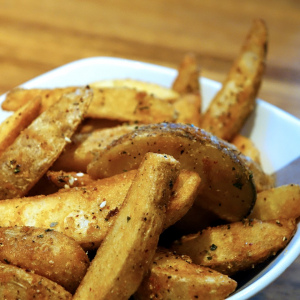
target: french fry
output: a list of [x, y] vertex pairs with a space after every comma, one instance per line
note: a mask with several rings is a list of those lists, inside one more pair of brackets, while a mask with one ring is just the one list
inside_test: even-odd
[[256, 147], [252, 141], [248, 138], [239, 134], [238, 134], [232, 139], [231, 143], [237, 147], [244, 155], [249, 157], [255, 162], [260, 165], [261, 163], [260, 156], [260, 152]]
[[31, 101], [17, 110], [14, 114], [8, 117], [4, 122], [0, 124], [0, 155], [13, 143], [16, 138], [21, 132], [23, 130], [39, 115], [40, 105], [41, 107], [41, 101], [39, 97], [35, 97]]
[[151, 299], [155, 294], [155, 299], [171, 299], [175, 300], [184, 299], [204, 299], [208, 300], [219, 299], [224, 299], [236, 289], [237, 283], [232, 279], [227, 276], [206, 267], [200, 266], [192, 263], [191, 259], [187, 256], [181, 255], [176, 255], [172, 252], [165, 249], [160, 248], [155, 254], [154, 260], [149, 275], [145, 277], [137, 292], [134, 295], [134, 299], [140, 300], [147, 299]]
[[[56, 193], [45, 196], [41, 195], [37, 196], [16, 199], [4, 200], [0, 202], [0, 226], [6, 227], [13, 226], [33, 226], [48, 229], [53, 229], [75, 239], [85, 250], [98, 248], [107, 234], [120, 210], [132, 181], [136, 174], [136, 170], [131, 171], [108, 178], [92, 182], [87, 186], [63, 189]], [[179, 175], [172, 191], [172, 198], [167, 209], [164, 228], [166, 228], [180, 219], [192, 205], [194, 201], [199, 187], [200, 179], [197, 173], [189, 171], [182, 170]]]
[[129, 170], [137, 168], [144, 154], [148, 152], [165, 153], [171, 155], [181, 162], [181, 168], [197, 172], [201, 179], [201, 190], [199, 196], [196, 201], [199, 205], [215, 213], [221, 218], [231, 221], [237, 221], [248, 215], [255, 202], [256, 192], [251, 173], [247, 167], [243, 164], [237, 151], [228, 144], [212, 136], [206, 132], [196, 127], [182, 124], [163, 123], [151, 125], [142, 126], [135, 130], [131, 133], [124, 135], [104, 150], [99, 152], [97, 157], [88, 167], [88, 174], [94, 178], [100, 178], [107, 177]]
[[93, 160], [94, 153], [100, 149], [103, 149], [107, 146], [114, 140], [126, 133], [132, 132], [136, 128], [139, 126], [135, 125], [124, 125], [115, 127], [96, 130], [91, 133], [76, 133], [72, 138], [72, 143], [68, 144], [64, 151], [55, 162], [51, 169], [55, 170], [74, 171], [78, 172], [82, 172], [86, 173], [88, 164]]
[[14, 266], [0, 263], [0, 294], [3, 299], [34, 299], [41, 300], [45, 299], [54, 300], [72, 300], [72, 294], [68, 292], [61, 286], [42, 276], [32, 273], [28, 272], [21, 268]]
[[51, 108], [40, 115], [18, 136], [14, 142], [0, 157], [0, 199], [6, 199], [24, 196], [46, 172], [60, 154], [81, 121], [87, 109], [92, 98], [92, 95], [89, 90], [78, 90], [77, 92], [64, 95], [60, 101], [55, 103]]
[[62, 286], [71, 293], [74, 293], [80, 282], [86, 272], [89, 265], [89, 258], [82, 248], [72, 239], [62, 234], [51, 229], [45, 229], [29, 227], [0, 227], [0, 262], [6, 263], [20, 267], [28, 271], [32, 271], [37, 274], [47, 278], [57, 283]]
[[239, 271], [250, 269], [274, 255], [279, 251], [284, 248], [293, 236], [297, 226], [294, 219], [280, 219], [271, 221], [246, 220], [225, 225], [209, 228], [199, 233], [183, 237], [173, 245], [172, 250], [179, 254], [189, 255], [194, 263], [208, 267], [230, 276]]
[[123, 299], [127, 300], [138, 288], [143, 278], [150, 266], [155, 253], [160, 233], [162, 232], [166, 210], [171, 193], [171, 188], [170, 183], [174, 182], [179, 173], [179, 163], [173, 158], [168, 155], [148, 153], [145, 157], [140, 166], [128, 192], [124, 203], [116, 219], [114, 224], [99, 249], [79, 287], [74, 295], [73, 299]]
[[254, 218], [262, 220], [271, 220], [285, 218], [294, 218], [296, 219], [300, 217], [300, 186], [297, 184], [290, 184], [277, 187], [267, 190], [261, 192], [257, 194], [257, 199], [256, 203], [252, 212], [249, 216], [249, 218]]
[[94, 82], [89, 85], [93, 88], [127, 88], [134, 89], [140, 92], [145, 92], [148, 94], [154, 95], [155, 97], [166, 100], [170, 102], [172, 102], [178, 98], [179, 94], [173, 89], [167, 88], [157, 84], [142, 81], [130, 79], [115, 79], [111, 80], [105, 80]]
[[224, 83], [221, 89], [210, 103], [208, 109], [204, 114], [202, 118], [201, 127], [202, 128], [223, 139], [230, 141], [240, 130], [248, 116], [253, 110], [255, 106], [255, 100], [260, 87], [265, 67], [265, 63], [267, 48], [267, 29], [264, 21], [258, 19], [253, 22], [253, 25], [242, 47], [240, 54], [234, 62]]

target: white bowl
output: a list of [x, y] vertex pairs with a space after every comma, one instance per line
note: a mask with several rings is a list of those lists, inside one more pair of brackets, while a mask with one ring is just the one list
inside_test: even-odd
[[[300, 152], [300, 120], [268, 103], [258, 99], [256, 109], [243, 128], [242, 134], [251, 138], [261, 153], [262, 164], [264, 169], [267, 173], [277, 173], [277, 185], [292, 183], [300, 183], [300, 170], [299, 166]], [[85, 85], [98, 80], [130, 78], [156, 83], [168, 87], [170, 87], [177, 73], [176, 70], [151, 64], [123, 59], [104, 57], [94, 57], [73, 62], [46, 73], [23, 84], [22, 87], [29, 88], [49, 88], [79, 85]], [[250, 298], [272, 282], [290, 266], [300, 253], [300, 231], [299, 226], [296, 234], [286, 248], [261, 270], [254, 273], [250, 279], [246, 282], [232, 295], [227, 299], [234, 300], [238, 300]], [[203, 110], [207, 107], [209, 102], [221, 86], [221, 84], [203, 77], [201, 80], [203, 100]], [[0, 121], [3, 121], [10, 113], [8, 112], [0, 111]], [[4, 100], [5, 95], [0, 96], [0, 103]]]

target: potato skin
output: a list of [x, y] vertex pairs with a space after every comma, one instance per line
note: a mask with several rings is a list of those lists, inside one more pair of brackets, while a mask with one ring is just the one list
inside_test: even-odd
[[45, 277], [59, 284], [73, 294], [85, 274], [89, 265], [89, 260], [87, 255], [83, 249], [72, 239], [58, 232], [52, 230], [23, 226], [25, 227], [0, 227], [0, 262], [7, 263], [20, 267], [29, 271], [33, 271], [37, 274]]
[[88, 167], [88, 174], [95, 178], [99, 178], [108, 177], [122, 172], [125, 170], [132, 170], [137, 168], [144, 154], [148, 152], [163, 153], [171, 155], [181, 163], [181, 168], [197, 172], [201, 179], [200, 190], [200, 194], [196, 201], [197, 205], [202, 206], [207, 209], [212, 211], [220, 217], [229, 221], [235, 221], [240, 220], [249, 214], [255, 202], [256, 196], [256, 191], [251, 172], [245, 165], [239, 151], [232, 147], [227, 143], [215, 137], [201, 129], [190, 125], [177, 124], [171, 123], [162, 123], [150, 125], [142, 126], [135, 130], [131, 133], [127, 134], [116, 140], [105, 149], [98, 152], [98, 156], [95, 159]]
[[134, 299], [140, 300], [149, 299], [155, 295], [154, 299], [170, 299], [174, 300], [185, 299], [204, 299], [208, 300], [219, 299], [224, 299], [236, 289], [237, 283], [232, 279], [227, 276], [220, 273], [209, 268], [193, 264], [190, 258], [184, 255], [177, 255], [170, 251], [160, 248], [156, 252], [152, 266], [149, 275], [145, 277], [137, 292], [134, 295]]
[[172, 250], [179, 254], [189, 255], [194, 263], [209, 267], [224, 274], [231, 275], [239, 271], [250, 269], [274, 255], [280, 250], [284, 248], [293, 236], [297, 227], [295, 219], [281, 219], [269, 221], [251, 220], [247, 220], [242, 221], [220, 226], [208, 228], [196, 234], [188, 235], [183, 237], [172, 246]]
[[49, 300], [71, 300], [73, 296], [62, 287], [56, 283], [42, 276], [32, 273], [28, 272], [25, 270], [12, 265], [4, 264], [0, 263], [0, 291], [1, 299], [6, 299], [11, 300], [16, 299], [29, 300], [33, 299], [42, 300], [48, 299]]

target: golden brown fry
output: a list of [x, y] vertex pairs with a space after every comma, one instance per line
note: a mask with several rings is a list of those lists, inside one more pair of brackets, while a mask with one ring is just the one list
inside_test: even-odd
[[2, 104], [2, 109], [9, 111], [15, 111], [19, 109], [19, 108], [33, 99], [38, 96], [41, 97], [41, 108], [40, 112], [43, 112], [62, 97], [62, 95], [75, 92], [79, 87], [66, 87], [68, 88], [45, 89], [30, 89], [16, 88], [7, 93], [6, 97]]
[[86, 272], [89, 265], [89, 261], [88, 257], [82, 248], [72, 239], [62, 234], [51, 229], [45, 229], [29, 227], [0, 227], [0, 262], [11, 264], [45, 277], [57, 283], [62, 286], [71, 293], [74, 293], [80, 282]]
[[220, 217], [232, 221], [240, 220], [248, 214], [254, 205], [256, 196], [256, 192], [249, 169], [243, 164], [241, 156], [230, 145], [200, 129], [195, 127], [181, 124], [164, 123], [152, 125], [142, 126], [131, 133], [127, 134], [116, 140], [103, 151], [99, 151], [98, 156], [88, 167], [88, 173], [94, 178], [108, 177], [123, 171], [137, 168], [144, 154], [148, 152], [165, 153], [173, 156], [180, 161], [183, 169], [194, 171], [198, 173], [201, 179], [201, 194], [196, 200], [199, 205], [207, 209], [212, 211]]
[[142, 81], [130, 79], [117, 79], [113, 80], [105, 80], [94, 82], [89, 85], [93, 88], [127, 88], [134, 89], [140, 92], [145, 92], [148, 94], [154, 95], [156, 97], [162, 99], [167, 100], [171, 102], [175, 100], [179, 97], [179, 95], [175, 90], [161, 86], [161, 85], [156, 84]]
[[72, 300], [72, 294], [68, 292], [62, 287], [56, 283], [42, 276], [32, 273], [28, 272], [25, 270], [12, 265], [4, 264], [0, 263], [0, 294], [2, 299], [33, 299], [42, 300], [46, 299], [53, 300]]
[[194, 263], [209, 267], [224, 274], [231, 275], [239, 271], [250, 269], [274, 255], [279, 251], [284, 248], [293, 236], [297, 226], [294, 219], [280, 219], [272, 221], [246, 220], [243, 221], [206, 229], [199, 233], [184, 237], [173, 245], [172, 249], [179, 254], [189, 255]]
[[[34, 226], [49, 229], [54, 229], [67, 235], [74, 239], [86, 249], [92, 249], [98, 247], [104, 238], [112, 225], [120, 209], [133, 179], [136, 174], [136, 170], [131, 171], [108, 178], [92, 182], [87, 186], [79, 188], [63, 189], [59, 192], [45, 196], [39, 196], [16, 199], [6, 200], [0, 202], [0, 226]], [[181, 170], [177, 180], [174, 185], [172, 196], [167, 212], [164, 228], [166, 228], [181, 218], [193, 204], [200, 182], [199, 176], [193, 172]]]
[[160, 234], [162, 231], [167, 207], [171, 192], [171, 187], [170, 183], [175, 182], [176, 178], [179, 173], [179, 163], [173, 158], [167, 155], [159, 154], [147, 153], [139, 168], [126, 197], [125, 201], [117, 217], [113, 226], [99, 249], [79, 287], [74, 295], [73, 299], [123, 299], [127, 300], [138, 288], [143, 278], [144, 274], [148, 271], [155, 253]]
[[200, 90], [200, 86], [199, 82], [200, 72], [196, 59], [195, 55], [191, 53], [187, 53], [184, 57], [178, 69], [178, 73], [172, 85], [173, 90], [177, 92], [182, 95], [183, 94], [199, 94]]
[[91, 133], [76, 133], [72, 138], [72, 143], [69, 144], [64, 151], [56, 161], [52, 167], [52, 169], [57, 170], [71, 171], [82, 172], [86, 173], [87, 169], [87, 165], [93, 160], [94, 154], [97, 151], [103, 149], [113, 141], [121, 136], [126, 133], [132, 132], [136, 128], [139, 126], [135, 125], [124, 125], [115, 127], [102, 129], [94, 131]]
[[2, 155], [0, 159], [0, 199], [6, 199], [24, 196], [43, 175], [58, 157], [81, 121], [90, 103], [92, 96], [89, 90], [78, 90], [77, 92], [64, 95], [60, 101], [55, 103], [50, 109], [46, 111], [33, 121], [17, 138], [14, 142]]
[[201, 98], [199, 94], [187, 94], [182, 96], [178, 99], [178, 100], [174, 102], [174, 107], [179, 113], [176, 123], [191, 124], [196, 125], [194, 126], [199, 126], [201, 117], [201, 112], [200, 114], [201, 106]]
[[255, 105], [255, 101], [262, 79], [265, 67], [265, 63], [267, 48], [267, 29], [263, 20], [255, 20], [251, 29], [246, 39], [239, 55], [231, 68], [223, 86], [211, 102], [208, 109], [202, 118], [201, 127], [204, 129], [221, 138], [230, 141], [238, 133], [249, 115], [253, 110]]
[[242, 134], [238, 134], [232, 139], [231, 143], [237, 147], [244, 155], [249, 157], [255, 162], [258, 164], [261, 164], [260, 156], [260, 152], [258, 149], [250, 139], [246, 137], [241, 135]]
[[177, 255], [165, 249], [159, 249], [155, 254], [150, 273], [143, 281], [138, 290], [134, 295], [134, 299], [140, 300], [149, 299], [155, 294], [155, 299], [170, 299], [175, 300], [183, 299], [187, 300], [191, 299], [203, 299], [207, 300], [224, 299], [236, 289], [237, 283], [232, 279], [227, 276], [206, 267], [200, 266], [192, 263], [191, 259], [187, 256], [181, 255], [183, 256]]
[[41, 101], [38, 96], [31, 101], [17, 110], [14, 114], [10, 116], [4, 121], [0, 125], [0, 155], [13, 143], [16, 138], [21, 132], [23, 130], [38, 116], [40, 109], [41, 105]]
[[249, 218], [254, 218], [262, 220], [271, 220], [285, 218], [300, 218], [300, 186], [297, 184], [289, 184], [263, 191], [257, 194], [257, 199], [256, 203], [252, 212], [249, 216]]

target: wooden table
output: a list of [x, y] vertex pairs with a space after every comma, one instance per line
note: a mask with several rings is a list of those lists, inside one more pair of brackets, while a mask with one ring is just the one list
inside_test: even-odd
[[[263, 99], [300, 118], [300, 5], [298, 1], [263, 0], [246, 1], [162, 0], [142, 1], [138, 0], [92, 1], [67, 0], [63, 1], [51, 1], [29, 0], [25, 1], [1, 0], [0, 7], [0, 94], [34, 77], [63, 64], [82, 58], [96, 56], [109, 56], [133, 59], [172, 67], [176, 67], [185, 53], [191, 51], [196, 54], [202, 69], [203, 76], [220, 81], [224, 79], [254, 18], [263, 18], [267, 23], [269, 30], [269, 49], [265, 77], [259, 96]], [[280, 278], [253, 299], [300, 299], [300, 257]]]

